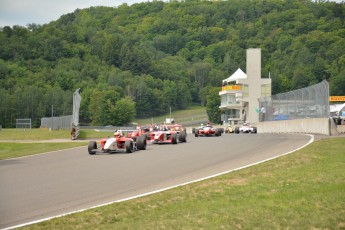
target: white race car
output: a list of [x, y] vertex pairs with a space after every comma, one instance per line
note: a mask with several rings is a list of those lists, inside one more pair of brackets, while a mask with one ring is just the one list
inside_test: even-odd
[[257, 128], [252, 126], [247, 123], [245, 123], [240, 127], [236, 127], [234, 132], [237, 134], [242, 133], [257, 133]]

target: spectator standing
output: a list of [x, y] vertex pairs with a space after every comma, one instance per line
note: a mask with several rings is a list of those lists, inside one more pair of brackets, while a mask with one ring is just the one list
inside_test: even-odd
[[264, 106], [262, 106], [260, 112], [261, 117], [261, 121], [265, 121], [265, 118], [266, 110]]

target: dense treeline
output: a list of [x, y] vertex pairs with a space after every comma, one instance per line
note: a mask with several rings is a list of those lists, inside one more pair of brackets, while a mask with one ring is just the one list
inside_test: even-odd
[[273, 94], [300, 88], [326, 80], [330, 82], [331, 95], [345, 95], [345, 3], [304, 0], [244, 0], [210, 1], [186, 0], [166, 2], [156, 1], [141, 3], [130, 6], [123, 4], [118, 7], [93, 7], [76, 11], [62, 16], [58, 20], [44, 25], [30, 24], [26, 27], [17, 26], [0, 28], [0, 123], [4, 127], [13, 127], [17, 118], [31, 118], [37, 127], [41, 117], [51, 116], [51, 107], [54, 106], [54, 115], [66, 115], [72, 113], [72, 94], [77, 88], [81, 88], [82, 101], [80, 122], [103, 125], [128, 122], [116, 117], [117, 111], [130, 110], [129, 117], [149, 117], [168, 112], [170, 107], [174, 109], [183, 109], [194, 102], [205, 105], [209, 93], [238, 68], [246, 69], [246, 48], [262, 48], [262, 75], [267, 77], [270, 73], [273, 84]]

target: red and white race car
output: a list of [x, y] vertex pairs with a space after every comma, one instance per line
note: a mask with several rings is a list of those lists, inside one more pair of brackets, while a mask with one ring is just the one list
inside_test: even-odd
[[146, 140], [146, 136], [142, 135], [136, 138], [135, 139], [123, 136], [121, 132], [115, 132], [114, 137], [101, 139], [100, 144], [101, 145], [97, 145], [96, 141], [90, 141], [88, 145], [88, 151], [90, 155], [93, 155], [99, 152], [107, 153], [118, 152], [123, 151], [121, 152], [131, 153], [134, 151], [141, 150], [145, 150], [147, 145]]
[[173, 125], [162, 125], [158, 131], [156, 131], [150, 132], [150, 137], [151, 143], [155, 144], [159, 144], [166, 143], [176, 144], [179, 142], [187, 142], [187, 135], [186, 130], [183, 126], [175, 124]]
[[140, 136], [145, 136], [146, 140], [150, 140], [150, 129], [147, 127], [140, 127], [142, 126], [139, 127], [138, 126], [136, 130], [131, 130], [127, 133], [127, 137], [131, 138], [135, 140]]
[[222, 132], [223, 132], [222, 129], [218, 128], [215, 128], [211, 125], [209, 124], [205, 126], [203, 125], [202, 125], [198, 128], [195, 129], [194, 127], [191, 132], [195, 134], [195, 137], [204, 136], [221, 136]]

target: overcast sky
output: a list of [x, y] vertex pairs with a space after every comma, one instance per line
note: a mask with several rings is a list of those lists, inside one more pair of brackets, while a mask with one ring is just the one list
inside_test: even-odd
[[[25, 26], [32, 23], [41, 24], [45, 24], [57, 20], [61, 16], [65, 14], [73, 12], [77, 9], [87, 8], [91, 6], [109, 6], [116, 7], [126, 2], [129, 5], [140, 2], [147, 2], [150, 0], [0, 0], [0, 27], [18, 25]], [[345, 0], [332, 0], [338, 2], [342, 2]]]
[[45, 24], [57, 20], [61, 16], [65, 14], [73, 12], [77, 9], [81, 9], [88, 8], [91, 6], [109, 6], [116, 7], [126, 2], [129, 5], [140, 2], [146, 2], [149, 0], [0, 0], [0, 27], [18, 25], [25, 26], [32, 23], [41, 24]]

